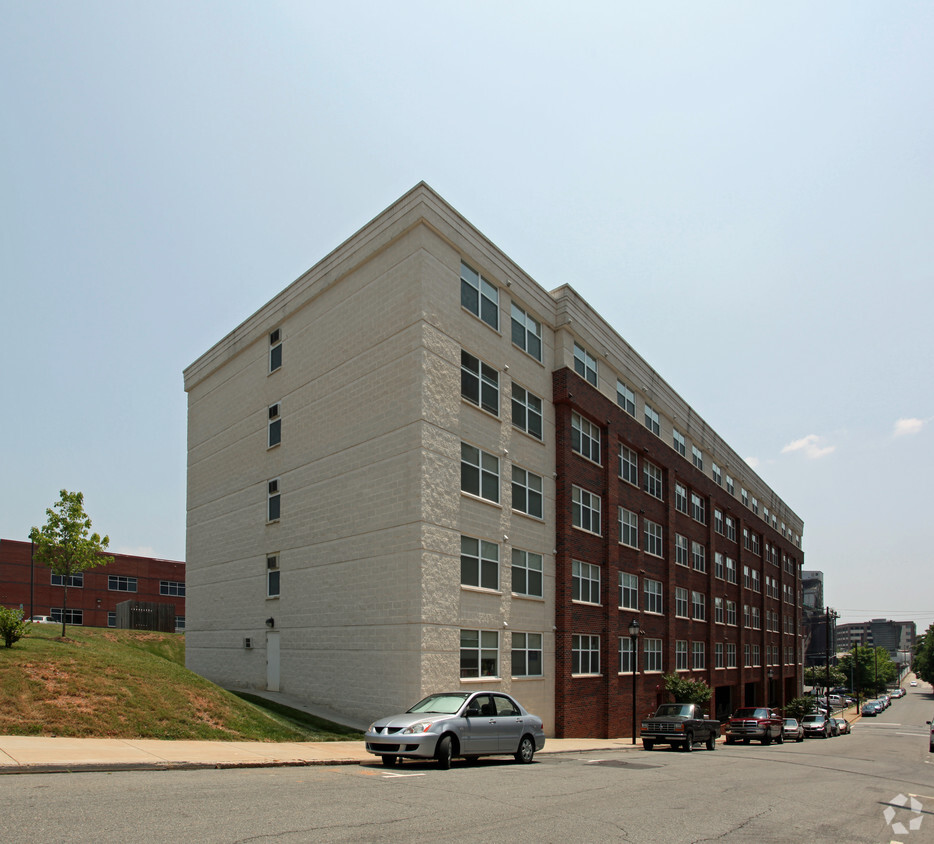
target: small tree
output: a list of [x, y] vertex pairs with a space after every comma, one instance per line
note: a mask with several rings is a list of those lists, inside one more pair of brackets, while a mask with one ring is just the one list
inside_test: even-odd
[[62, 613], [62, 638], [66, 634], [67, 593], [70, 577], [83, 571], [113, 562], [113, 558], [102, 554], [109, 544], [109, 537], [90, 533], [91, 521], [84, 511], [83, 493], [60, 490], [60, 500], [51, 508], [46, 510], [47, 522], [42, 530], [36, 527], [31, 528], [29, 536], [35, 547], [34, 558], [62, 577], [64, 589]]
[[24, 635], [28, 633], [30, 626], [30, 622], [25, 620], [22, 606], [18, 609], [10, 609], [0, 605], [0, 634], [3, 638], [5, 647], [9, 648]]
[[692, 681], [682, 678], [675, 674], [669, 674], [664, 677], [666, 691], [674, 697], [674, 701], [678, 703], [691, 703], [696, 704], [706, 709], [711, 697], [712, 691], [704, 680]]
[[815, 705], [813, 699], [806, 697], [798, 697], [787, 702], [783, 711], [785, 717], [790, 718], [794, 718], [800, 722], [805, 715], [813, 711]]

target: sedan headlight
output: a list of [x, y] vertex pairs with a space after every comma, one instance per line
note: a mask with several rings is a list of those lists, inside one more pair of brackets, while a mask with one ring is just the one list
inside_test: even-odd
[[433, 721], [419, 721], [405, 728], [400, 732], [404, 735], [409, 735], [428, 732], [432, 725]]

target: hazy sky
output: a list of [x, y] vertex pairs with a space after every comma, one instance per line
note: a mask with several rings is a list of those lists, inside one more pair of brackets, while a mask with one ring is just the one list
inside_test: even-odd
[[805, 521], [805, 568], [825, 571], [826, 600], [847, 622], [879, 617], [934, 622], [931, 534], [934, 409], [934, 4], [926, 2], [467, 2], [25, 2], [0, 0], [0, 396], [0, 538], [25, 539], [63, 488], [83, 491], [95, 528], [110, 535], [113, 550], [185, 559], [186, 403], [181, 370], [419, 180], [425, 180], [545, 287], [570, 283], [736, 449]]

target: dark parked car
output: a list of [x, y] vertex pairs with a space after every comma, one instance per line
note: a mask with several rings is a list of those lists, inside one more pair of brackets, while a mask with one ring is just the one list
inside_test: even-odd
[[379, 719], [370, 726], [365, 735], [366, 751], [381, 757], [384, 765], [393, 766], [405, 759], [436, 759], [441, 768], [449, 769], [453, 757], [460, 756], [470, 760], [487, 755], [513, 755], [517, 762], [528, 763], [532, 761], [534, 753], [544, 747], [545, 737], [541, 719], [529, 713], [512, 697], [501, 692], [489, 691], [464, 692], [459, 691], [430, 695], [404, 713]]
[[816, 737], [829, 738], [832, 734], [831, 720], [826, 716], [819, 713], [813, 713], [804, 716], [802, 723], [806, 737]]
[[690, 703], [669, 703], [660, 705], [654, 715], [642, 721], [641, 728], [642, 743], [645, 750], [651, 750], [658, 744], [667, 744], [674, 748], [679, 747], [685, 751], [691, 751], [695, 743], [703, 742], [708, 750], [716, 750], [716, 741], [720, 731], [720, 721], [707, 718], [699, 705]]

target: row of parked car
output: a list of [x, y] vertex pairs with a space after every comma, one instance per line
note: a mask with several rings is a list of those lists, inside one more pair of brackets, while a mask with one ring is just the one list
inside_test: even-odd
[[861, 715], [871, 717], [876, 716], [890, 706], [893, 699], [897, 699], [904, 696], [906, 693], [904, 689], [899, 688], [888, 694], [884, 694], [876, 699], [866, 701], [861, 708]]
[[766, 745], [773, 742], [780, 743], [786, 740], [801, 742], [807, 737], [831, 737], [850, 733], [851, 729], [845, 718], [836, 718], [821, 712], [812, 713], [804, 716], [800, 722], [796, 718], [784, 717], [776, 710], [764, 707], [747, 707], [737, 710], [732, 716], [725, 728], [725, 741], [728, 745], [740, 742], [747, 744], [754, 740]]

